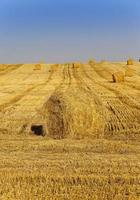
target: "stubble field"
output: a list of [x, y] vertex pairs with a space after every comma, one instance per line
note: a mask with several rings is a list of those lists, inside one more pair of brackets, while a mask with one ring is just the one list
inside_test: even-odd
[[[31, 64], [21, 65], [1, 65], [0, 68], [0, 176], [0, 200], [42, 200], [67, 199], [75, 200], [79, 199], [100, 200], [140, 200], [140, 64], [136, 63], [130, 67], [135, 71], [133, 76], [126, 77], [124, 82], [112, 83], [112, 74], [117, 71], [121, 71], [125, 73], [126, 67], [126, 63], [113, 63], [103, 62], [95, 64], [95, 63], [80, 65], [67, 64], [63, 65], [52, 65], [40, 64], [40, 69], [36, 69], [36, 65]], [[39, 136], [35, 134], [31, 131], [31, 125], [40, 123], [45, 129], [45, 137]]]

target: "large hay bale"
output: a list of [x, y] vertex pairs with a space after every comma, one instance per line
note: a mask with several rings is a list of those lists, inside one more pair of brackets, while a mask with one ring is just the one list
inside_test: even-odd
[[121, 71], [117, 72], [116, 71], [113, 75], [112, 73], [113, 82], [124, 82], [124, 73]]
[[135, 70], [129, 67], [128, 66], [125, 70], [125, 76], [130, 77], [131, 77], [135, 75]]
[[103, 133], [104, 125], [102, 117], [98, 112], [96, 108], [94, 100], [85, 93], [80, 91], [76, 91], [72, 88], [65, 92], [55, 92], [46, 103], [44, 106], [44, 108], [46, 112], [46, 120], [48, 133], [51, 137], [60, 139], [63, 138], [67, 137], [78, 138], [90, 137], [95, 138], [101, 138]]
[[128, 59], [127, 61], [127, 65], [133, 65], [134, 64], [132, 59]]
[[33, 70], [41, 70], [41, 64], [36, 64]]

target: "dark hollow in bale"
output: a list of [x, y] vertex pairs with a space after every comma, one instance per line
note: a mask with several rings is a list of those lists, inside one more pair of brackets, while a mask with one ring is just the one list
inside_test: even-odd
[[43, 126], [44, 125], [38, 124], [33, 124], [32, 126], [31, 124], [31, 129], [32, 133], [38, 136], [45, 136], [46, 134], [45, 130]]

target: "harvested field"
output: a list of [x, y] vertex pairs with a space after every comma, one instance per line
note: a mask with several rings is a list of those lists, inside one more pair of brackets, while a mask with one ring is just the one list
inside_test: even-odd
[[[106, 136], [107, 137], [111, 137], [110, 133], [112, 132], [113, 136], [117, 137], [121, 135], [124, 137], [129, 134], [130, 139], [135, 133], [138, 138], [140, 129], [140, 113], [139, 111], [140, 107], [139, 96], [140, 98], [139, 84], [140, 64], [136, 63], [133, 67], [135, 71], [134, 76], [126, 76], [124, 81], [124, 75], [126, 68], [126, 63], [113, 63], [105, 62], [91, 64], [91, 61], [90, 64], [83, 64], [79, 63], [59, 65], [58, 64], [50, 65], [42, 64], [16, 65], [13, 72], [13, 65], [11, 71], [1, 75], [0, 84], [0, 94], [1, 98], [0, 105], [0, 116], [1, 122], [0, 127], [1, 133], [5, 134], [20, 135], [24, 134], [29, 135], [30, 133], [31, 123], [44, 123], [48, 128], [47, 132], [48, 136], [58, 138], [64, 137], [81, 138], [85, 137], [98, 138]], [[113, 75], [115, 83], [112, 83], [112, 73]], [[54, 134], [55, 131], [58, 135]], [[6, 70], [4, 65], [4, 71]]]
[[[104, 61], [99, 63], [91, 60], [86, 64], [78, 63], [56, 64], [48, 64], [42, 63], [38, 64], [0, 65], [0, 153], [0, 200], [52, 200], [70, 200], [86, 199], [91, 200], [140, 200], [140, 62], [133, 62], [133, 65], [127, 66], [125, 62], [111, 63]], [[112, 75], [121, 71], [125, 76], [124, 81], [112, 82]]]
[[140, 200], [140, 142], [126, 141], [104, 140], [103, 139], [93, 140], [86, 139], [82, 140], [73, 140], [69, 139], [61, 140], [46, 140], [41, 137], [38, 138], [34, 137], [30, 138], [28, 137], [20, 138], [4, 138], [0, 140], [0, 149], [1, 153], [0, 160], [0, 188], [1, 200], [9, 199], [16, 200], [25, 200], [29, 199], [32, 200], [36, 199], [41, 200], [58, 199], [62, 200], [67, 199], [74, 200], [72, 199], [93, 200], [95, 199], [100, 200], [114, 200], [112, 199], [120, 200], [131, 199]]

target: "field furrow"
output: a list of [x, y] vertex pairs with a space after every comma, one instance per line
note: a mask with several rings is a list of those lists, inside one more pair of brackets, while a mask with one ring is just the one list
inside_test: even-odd
[[[87, 69], [82, 66], [80, 67], [83, 68], [83, 77], [85, 73], [85, 76], [90, 80], [85, 82], [89, 83], [91, 80], [94, 85], [96, 89], [94, 90], [98, 92], [99, 97], [104, 103], [105, 109], [107, 109], [104, 117], [106, 122], [105, 127], [105, 135], [109, 135], [110, 138], [111, 133], [116, 135], [120, 132], [121, 133], [127, 134], [135, 133], [140, 131], [140, 120], [139, 122], [140, 116], [139, 107], [138, 103], [133, 102], [133, 101], [130, 95], [128, 97], [128, 93], [127, 91], [125, 95], [125, 91], [123, 92], [119, 90], [117, 86], [115, 87], [111, 84], [113, 83], [108, 83], [101, 78], [101, 80], [100, 81], [96, 81], [94, 77], [92, 77], [92, 71], [91, 69], [86, 71], [86, 70]], [[124, 88], [128, 91], [128, 88]]]

